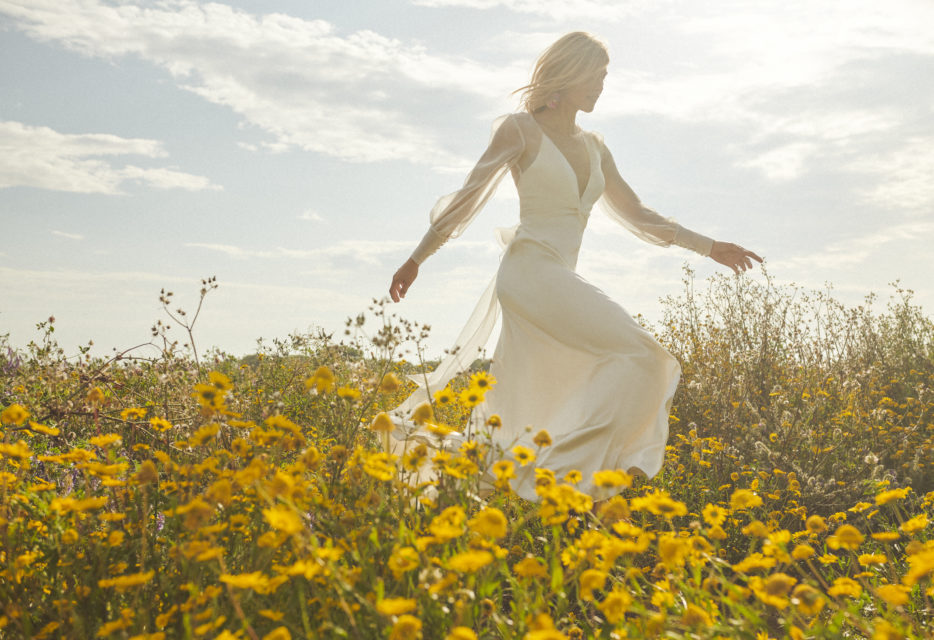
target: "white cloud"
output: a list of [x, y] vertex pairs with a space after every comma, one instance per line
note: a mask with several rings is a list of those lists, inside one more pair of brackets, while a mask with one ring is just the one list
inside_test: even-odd
[[[413, 4], [428, 7], [458, 7], [485, 10], [504, 8], [517, 13], [532, 14], [557, 21], [598, 19], [602, 21], [614, 22], [638, 12], [644, 7], [650, 4], [649, 0], [413, 0]], [[663, 0], [654, 0], [655, 5], [661, 4]]]
[[185, 243], [186, 247], [219, 252], [234, 258], [325, 260], [347, 259], [356, 264], [380, 265], [382, 257], [400, 253], [407, 249], [411, 250], [413, 244], [410, 240], [400, 241], [346, 240], [329, 247], [314, 249], [291, 249], [280, 247], [273, 249], [259, 249], [245, 248], [232, 245], [209, 243]]
[[0, 188], [25, 186], [70, 192], [116, 194], [121, 193], [121, 186], [127, 182], [141, 182], [155, 188], [196, 190], [220, 188], [206, 178], [167, 168], [142, 168], [131, 165], [120, 167], [114, 166], [114, 160], [105, 161], [100, 157], [134, 155], [160, 159], [167, 155], [159, 141], [146, 139], [130, 139], [108, 134], [64, 134], [44, 126], [32, 126], [12, 121], [0, 121]]
[[924, 245], [930, 245], [930, 240], [934, 238], [934, 222], [911, 222], [881, 228], [865, 234], [830, 243], [826, 246], [805, 256], [797, 256], [781, 262], [781, 267], [807, 273], [820, 272], [825, 270], [846, 269], [865, 265], [870, 258], [877, 255], [884, 246], [897, 242], [918, 242]]
[[83, 240], [84, 236], [80, 234], [64, 232], [57, 230], [52, 230], [51, 234], [56, 236], [65, 238], [73, 240]]
[[850, 165], [851, 170], [881, 177], [876, 184], [862, 189], [863, 194], [868, 200], [887, 208], [894, 207], [915, 215], [934, 216], [934, 144], [934, 136], [917, 136], [909, 139], [904, 146], [881, 154], [857, 157]]
[[326, 222], [326, 219], [320, 214], [312, 210], [307, 210], [298, 216], [298, 219], [305, 221], [317, 222], [322, 223]]
[[123, 2], [115, 5], [93, 0], [0, 0], [0, 13], [6, 13], [18, 28], [39, 41], [53, 41], [90, 56], [110, 58], [134, 54], [167, 70], [186, 89], [214, 103], [227, 106], [274, 139], [262, 146], [274, 152], [296, 147], [348, 160], [369, 162], [400, 158], [442, 166], [461, 165], [461, 159], [443, 150], [440, 142], [420, 123], [411, 122], [414, 108], [440, 89], [464, 92], [481, 98], [508, 94], [517, 71], [509, 65], [490, 67], [463, 58], [432, 55], [420, 44], [398, 41], [364, 29], [341, 37], [325, 20], [307, 20], [276, 13], [255, 15], [218, 3], [200, 4], [191, 0], [175, 0], [148, 5]]

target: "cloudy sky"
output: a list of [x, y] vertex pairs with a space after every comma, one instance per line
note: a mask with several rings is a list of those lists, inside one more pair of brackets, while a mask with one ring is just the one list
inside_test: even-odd
[[[194, 308], [201, 279], [216, 275], [220, 288], [209, 296], [195, 332], [200, 346], [214, 345], [237, 356], [251, 352], [260, 337], [268, 340], [321, 327], [333, 331], [387, 292], [391, 276], [423, 236], [434, 200], [456, 188], [484, 149], [494, 117], [519, 108], [511, 91], [525, 83], [536, 56], [559, 35], [572, 30], [594, 31], [610, 45], [611, 67], [602, 99], [578, 124], [603, 133], [623, 175], [648, 206], [716, 239], [738, 242], [763, 255], [775, 279], [820, 289], [830, 282], [840, 299], [855, 305], [872, 291], [887, 299], [897, 278], [930, 313], [934, 201], [934, 6], [930, 0], [579, 0], [230, 0], [226, 2], [114, 0], [0, 0], [0, 331], [19, 347], [38, 336], [34, 324], [55, 315], [58, 339], [71, 354], [90, 339], [100, 353], [146, 341], [160, 313], [159, 290], [170, 289], [181, 307]], [[434, 356], [451, 343], [499, 263], [493, 230], [517, 222], [515, 189], [507, 183], [467, 232], [427, 261], [406, 300], [392, 310], [411, 320], [431, 324]], [[720, 267], [683, 249], [648, 246], [595, 211], [582, 248], [579, 271], [633, 313], [658, 320], [662, 296], [678, 294], [685, 262], [703, 279]]]

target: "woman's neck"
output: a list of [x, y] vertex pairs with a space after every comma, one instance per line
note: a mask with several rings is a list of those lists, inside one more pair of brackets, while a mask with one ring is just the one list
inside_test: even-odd
[[550, 132], [564, 136], [570, 137], [577, 133], [579, 129], [576, 124], [576, 117], [577, 109], [566, 108], [560, 104], [554, 109], [546, 109], [537, 114], [538, 121], [546, 127]]

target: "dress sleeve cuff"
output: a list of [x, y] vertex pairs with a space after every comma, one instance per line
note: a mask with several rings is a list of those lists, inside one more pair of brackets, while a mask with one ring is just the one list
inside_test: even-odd
[[679, 226], [674, 240], [674, 244], [696, 252], [704, 256], [709, 256], [712, 250], [714, 240], [708, 237], [681, 226]]
[[439, 248], [447, 239], [436, 231], [430, 226], [418, 246], [414, 250], [410, 257], [415, 263], [420, 265]]

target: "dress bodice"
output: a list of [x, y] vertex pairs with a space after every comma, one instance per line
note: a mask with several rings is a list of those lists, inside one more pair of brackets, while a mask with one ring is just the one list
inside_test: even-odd
[[566, 263], [573, 268], [575, 264], [583, 233], [592, 208], [604, 189], [604, 179], [601, 167], [601, 157], [589, 133], [583, 134], [589, 160], [589, 175], [582, 193], [579, 187], [577, 175], [569, 162], [551, 139], [542, 131], [538, 152], [529, 166], [519, 174], [516, 185], [520, 201], [520, 223], [517, 236], [529, 236], [555, 250]]

